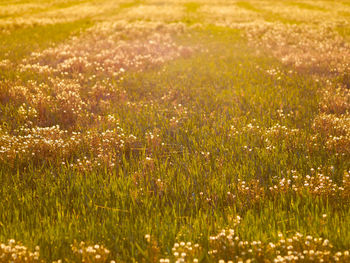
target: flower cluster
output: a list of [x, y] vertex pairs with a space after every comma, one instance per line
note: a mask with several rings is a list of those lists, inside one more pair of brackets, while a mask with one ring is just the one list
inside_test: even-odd
[[316, 132], [316, 134], [320, 135], [322, 140], [324, 140], [324, 144], [327, 149], [339, 154], [350, 154], [350, 114], [345, 114], [339, 115], [320, 113], [315, 119], [313, 124], [313, 128]]
[[76, 257], [77, 261], [87, 263], [104, 263], [108, 262], [112, 263], [116, 261], [113, 260], [108, 260], [110, 256], [110, 250], [109, 250], [102, 245], [97, 244], [93, 245], [89, 245], [84, 242], [83, 241], [79, 243], [75, 241], [71, 246], [72, 251], [73, 253]]
[[[0, 161], [7, 164], [10, 168], [30, 162], [37, 163], [48, 162], [66, 165], [70, 162], [70, 165], [84, 171], [90, 170], [94, 167], [104, 165], [109, 168], [113, 168], [118, 163], [119, 157], [122, 153], [130, 149], [131, 145], [136, 142], [136, 137], [132, 135], [126, 136], [120, 126], [113, 130], [97, 131], [88, 131], [84, 133], [78, 132], [70, 132], [63, 130], [58, 126], [41, 128], [39, 127], [33, 128], [21, 128], [13, 135], [6, 132], [0, 132]], [[81, 156], [81, 161], [78, 157]]]
[[280, 23], [260, 23], [259, 25], [251, 26], [247, 29], [247, 35], [251, 42], [258, 46], [267, 48], [278, 58], [283, 62], [287, 64], [292, 65], [299, 70], [307, 71], [313, 74], [318, 74], [331, 72], [331, 76], [336, 73], [343, 74], [349, 70], [349, 65], [348, 63], [350, 55], [348, 44], [344, 39], [335, 33], [333, 28], [331, 28], [327, 25], [321, 25], [317, 27], [310, 25], [288, 25]]
[[126, 71], [135, 70], [139, 71], [165, 62], [181, 56], [186, 56], [193, 52], [191, 48], [180, 46], [173, 41], [170, 33], [174, 31], [175, 26], [165, 26], [143, 23], [143, 29], [139, 22], [131, 31], [131, 25], [125, 26], [126, 22], [119, 22], [117, 23], [104, 23], [91, 29], [80, 37], [76, 37], [56, 47], [50, 48], [38, 53], [32, 53], [30, 57], [23, 60], [23, 62], [19, 67], [21, 71], [26, 71], [30, 70], [42, 73], [57, 75], [62, 77], [85, 74], [100, 76], [110, 76], [114, 78], [121, 78]]
[[[292, 6], [283, 4], [274, 5], [260, 4], [256, 10], [261, 10], [262, 14], [269, 14], [280, 22], [271, 23], [265, 22], [246, 24], [238, 24], [232, 23], [231, 27], [238, 27], [244, 29], [247, 37], [253, 46], [266, 49], [282, 62], [293, 67], [297, 70], [311, 74], [317, 82], [321, 83], [325, 88], [321, 90], [322, 98], [320, 105], [320, 115], [315, 118], [314, 124], [315, 138], [321, 135], [322, 142], [316, 142], [311, 138], [315, 145], [311, 145], [311, 150], [315, 150], [313, 146], [323, 145], [326, 149], [341, 154], [348, 154], [350, 146], [348, 127], [349, 120], [349, 78], [350, 66], [349, 62], [350, 55], [348, 42], [338, 29], [348, 26], [344, 18], [335, 19], [327, 12], [322, 12], [329, 7], [321, 7], [317, 5], [312, 5], [305, 8], [304, 4]], [[345, 6], [332, 6], [332, 10], [340, 10]], [[249, 10], [249, 4], [241, 7]], [[309, 22], [314, 22], [318, 21], [317, 26]], [[295, 21], [289, 24], [285, 21]], [[296, 21], [303, 22], [302, 24], [296, 23]], [[276, 72], [267, 72], [272, 75]], [[322, 16], [324, 19], [319, 20]]]
[[236, 198], [240, 201], [242, 205], [247, 206], [249, 206], [257, 204], [263, 200], [265, 196], [265, 192], [264, 189], [259, 181], [255, 179], [247, 181], [243, 181], [239, 179], [238, 178], [237, 191], [237, 196]]
[[345, 87], [341, 86], [335, 87], [331, 86], [322, 91], [323, 94], [322, 99], [320, 105], [320, 109], [323, 113], [340, 115], [344, 114], [348, 114], [350, 111], [350, 90]]
[[[309, 174], [303, 174], [295, 170], [288, 171], [286, 175], [271, 177], [272, 182], [267, 185], [262, 184], [259, 180], [253, 179], [245, 181], [238, 179], [238, 183], [233, 183], [229, 185], [229, 190], [223, 200], [229, 205], [234, 203], [239, 204], [243, 207], [248, 207], [255, 206], [267, 199], [273, 198], [278, 198], [287, 194], [302, 196], [307, 195], [333, 200], [338, 204], [344, 203], [350, 195], [350, 171], [344, 171], [344, 172], [341, 182], [336, 183], [333, 178], [334, 167], [320, 167], [316, 169], [311, 169]], [[205, 198], [203, 192], [200, 196], [202, 201], [214, 201], [219, 202], [218, 197], [214, 196]]]
[[196, 263], [199, 262], [199, 259], [202, 254], [203, 253], [202, 248], [198, 243], [192, 244], [192, 242], [186, 242], [181, 241], [181, 242], [173, 244], [172, 251], [173, 258], [172, 256], [172, 261], [168, 258], [162, 259], [161, 258], [159, 262], [165, 263], [167, 262], [174, 262], [178, 263], [185, 262], [192, 262]]
[[[98, 166], [112, 168], [117, 164], [121, 153], [130, 150], [129, 146], [135, 142], [136, 138], [132, 135], [125, 135], [114, 113], [116, 105], [131, 105], [127, 92], [117, 85], [118, 81], [122, 81], [124, 75], [131, 71], [141, 71], [181, 56], [186, 56], [192, 53], [192, 48], [177, 45], [173, 39], [174, 35], [183, 33], [186, 29], [184, 25], [180, 23], [169, 24], [150, 22], [137, 22], [129, 23], [125, 20], [116, 22], [105, 22], [99, 23], [78, 37], [74, 37], [57, 46], [45, 50], [41, 52], [33, 53], [18, 66], [18, 70], [30, 74], [41, 75], [37, 79], [24, 82], [18, 79], [0, 83], [0, 101], [11, 108], [17, 109], [10, 115], [2, 115], [2, 120], [9, 124], [6, 129], [0, 131], [0, 160], [6, 163], [11, 167], [31, 161], [36, 162], [46, 161], [60, 163], [86, 171]], [[162, 144], [158, 134], [147, 133], [146, 138], [146, 147], [153, 150]], [[177, 105], [175, 109], [177, 115], [185, 114], [187, 108]]]
[[260, 241], [246, 241], [241, 238], [235, 229], [223, 229], [218, 235], [210, 237], [210, 249], [208, 253], [213, 261], [222, 263], [227, 262], [273, 262], [277, 263], [288, 262], [347, 262], [350, 258], [349, 250], [343, 251], [338, 251], [334, 250], [332, 245], [328, 239], [316, 238], [309, 235], [305, 236], [299, 233], [289, 237], [285, 237], [282, 233], [278, 234], [279, 239], [275, 242], [264, 243]]
[[[280, 178], [276, 183], [269, 187], [269, 193], [273, 195], [280, 194], [284, 194], [288, 192], [292, 192], [301, 195], [305, 193], [325, 198], [333, 198], [346, 200], [349, 196], [350, 192], [349, 184], [350, 180], [350, 176], [348, 171], [345, 171], [343, 176], [342, 183], [339, 185], [332, 180], [330, 175], [325, 174], [327, 169], [319, 167], [318, 169], [311, 169], [310, 174], [303, 176], [295, 170], [290, 171], [287, 177]], [[327, 170], [332, 170], [335, 168], [331, 167]]]
[[[282, 146], [289, 150], [298, 148], [301, 144], [301, 131], [298, 129], [285, 126], [278, 123], [270, 127], [263, 127], [250, 123], [240, 129], [233, 126], [231, 129], [230, 137], [234, 137], [243, 135], [247, 135], [251, 137], [253, 145], [250, 147], [246, 146], [245, 149], [251, 151], [253, 146], [256, 147], [264, 148], [267, 150], [272, 150]], [[279, 118], [290, 117], [294, 114], [290, 113], [284, 114], [283, 110], [278, 110], [276, 114], [277, 114]]]
[[36, 263], [42, 262], [39, 258], [39, 250], [40, 250], [39, 246], [36, 246], [34, 252], [30, 251], [27, 247], [23, 246], [20, 242], [15, 241], [14, 239], [10, 239], [7, 244], [5, 243], [0, 243], [0, 262], [3, 263], [11, 262], [15, 263], [19, 263], [26, 262], [31, 263], [38, 262]]
[[59, 159], [68, 157], [76, 148], [78, 142], [73, 139], [67, 139], [66, 131], [60, 129], [59, 126], [54, 126], [50, 127], [40, 128], [39, 127], [30, 129], [28, 128], [20, 128], [15, 136], [6, 132], [1, 132], [0, 139], [0, 158], [1, 162], [5, 163], [11, 167], [13, 167], [17, 164], [21, 163], [25, 163], [31, 160], [34, 162], [42, 160], [53, 161], [59, 158]]

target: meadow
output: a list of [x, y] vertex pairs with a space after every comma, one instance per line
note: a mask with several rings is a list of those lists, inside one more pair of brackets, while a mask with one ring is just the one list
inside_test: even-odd
[[134, 0], [0, 0], [0, 262], [220, 262], [350, 262], [350, 0], [308, 0]]

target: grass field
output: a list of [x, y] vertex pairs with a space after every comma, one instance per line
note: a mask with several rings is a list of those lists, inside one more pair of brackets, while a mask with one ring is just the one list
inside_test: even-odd
[[224, 0], [140, 0], [136, 1], [120, 0], [0, 0], [0, 262], [350, 262], [350, 1]]

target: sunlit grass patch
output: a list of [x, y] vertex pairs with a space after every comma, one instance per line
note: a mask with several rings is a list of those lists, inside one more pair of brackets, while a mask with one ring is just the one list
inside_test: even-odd
[[[349, 55], [348, 43], [331, 29], [326, 26], [316, 27], [309, 25], [302, 26], [277, 24], [267, 24], [263, 25], [258, 25], [250, 27], [247, 31], [248, 37], [257, 44], [270, 49], [273, 54], [286, 64], [292, 65], [301, 71], [307, 72], [310, 74], [321, 76], [330, 76], [336, 74], [344, 74], [347, 70], [348, 66], [346, 57]], [[301, 37], [304, 41], [300, 41]]]
[[[160, 1], [156, 0], [79, 2], [58, 0], [49, 2], [50, 8], [34, 14], [26, 13], [28, 21], [7, 21], [11, 26], [2, 31], [4, 57], [0, 59], [0, 238], [2, 251], [25, 250], [36, 260], [50, 262], [133, 262], [226, 262], [244, 260], [274, 262], [315, 260], [347, 262], [350, 248], [349, 225], [350, 168], [349, 163], [349, 42], [337, 28], [347, 28], [346, 15], [334, 16], [346, 6], [339, 3], [303, 1], [296, 5], [275, 1]], [[70, 23], [57, 23], [81, 18], [89, 18]], [[25, 246], [18, 246], [11, 238], [22, 241]], [[328, 11], [314, 10], [313, 6], [324, 7]]]
[[[171, 34], [181, 33], [181, 24], [178, 27], [180, 32], [176, 32], [176, 23], [173, 27], [159, 24], [135, 23], [135, 27], [130, 26], [127, 22], [103, 24], [89, 31], [81, 37], [73, 39], [69, 42], [50, 49], [45, 50], [42, 52], [34, 53], [19, 66], [20, 70], [25, 71], [30, 70], [57, 75], [64, 77], [69, 76], [75, 76], [79, 74], [108, 75], [111, 77], [116, 78], [126, 70], [142, 70], [153, 65], [161, 64], [176, 57], [190, 55], [191, 49], [186, 47], [178, 46], [172, 41]], [[125, 42], [125, 38], [130, 38]]]

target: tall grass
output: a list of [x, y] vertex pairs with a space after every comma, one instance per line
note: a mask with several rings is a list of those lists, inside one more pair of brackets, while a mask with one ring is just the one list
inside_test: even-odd
[[[0, 106], [1, 134], [0, 147], [6, 148], [10, 136], [28, 136], [19, 128], [41, 123], [34, 117], [28, 116], [24, 120], [16, 103], [8, 92], [13, 84], [30, 88], [29, 80], [36, 80], [35, 87], [41, 87], [47, 97], [56, 98], [53, 79], [60, 77], [68, 83], [77, 80], [81, 88], [79, 95], [88, 106], [94, 95], [99, 99], [95, 106], [86, 107], [86, 122], [76, 123], [64, 123], [59, 111], [51, 115], [49, 108], [25, 98], [23, 105], [36, 108], [38, 116], [59, 116], [49, 121], [67, 128], [67, 137], [57, 137], [63, 140], [80, 140], [76, 132], [93, 139], [80, 142], [68, 152], [52, 151], [44, 158], [25, 159], [21, 153], [9, 161], [2, 150], [0, 158], [0, 240], [4, 243], [9, 239], [19, 240], [33, 250], [39, 245], [41, 258], [47, 261], [62, 260], [69, 262], [81, 260], [71, 248], [82, 241], [93, 244], [103, 244], [111, 252], [105, 257], [122, 262], [144, 262], [159, 261], [162, 256], [174, 259], [172, 249], [175, 243], [185, 240], [197, 243], [202, 248], [199, 259], [203, 262], [218, 261], [210, 252], [213, 248], [210, 237], [224, 229], [233, 228], [242, 240], [278, 243], [282, 235], [288, 237], [298, 232], [318, 238], [328, 239], [334, 245], [334, 251], [342, 251], [350, 248], [350, 229], [349, 188], [346, 173], [350, 168], [349, 153], [325, 146], [329, 135], [320, 135], [314, 120], [319, 116], [326, 81], [317, 79], [313, 75], [301, 72], [247, 41], [244, 30], [209, 24], [202, 20], [201, 25], [187, 20], [190, 12], [204, 19], [200, 13], [201, 4], [192, 1], [185, 4], [187, 25], [184, 32], [171, 36], [176, 45], [194, 48], [191, 53], [138, 70], [131, 67], [115, 78], [104, 72], [94, 77], [88, 72], [57, 75], [51, 73], [21, 72], [16, 66], [33, 51], [39, 52], [53, 44], [57, 47], [71, 34], [76, 35], [94, 23], [89, 20], [16, 29], [1, 35], [0, 59], [9, 59], [13, 66], [0, 68]], [[103, 136], [108, 128], [125, 140], [131, 134], [137, 138], [122, 146], [109, 146], [116, 141]], [[325, 192], [307, 184], [309, 176], [323, 180], [327, 175], [336, 186], [325, 184]], [[112, 168], [101, 160], [94, 150], [87, 147], [88, 143], [100, 147], [100, 155], [114, 156]], [[114, 99], [104, 99], [104, 93], [95, 95], [91, 90], [102, 81]], [[76, 166], [83, 158], [102, 162], [89, 168]], [[238, 2], [237, 7], [257, 11], [250, 2]], [[120, 8], [131, 8], [148, 2], [124, 2]], [[284, 179], [293, 181], [297, 190], [282, 185]], [[292, 3], [302, 8], [312, 8], [309, 4]], [[119, 121], [111, 126], [108, 115]], [[160, 30], [168, 25], [161, 24], [154, 30]], [[234, 218], [241, 216], [240, 225]], [[140, 33], [135, 39], [143, 39]], [[46, 109], [45, 115], [39, 109]], [[121, 41], [129, 41], [123, 36]]]

